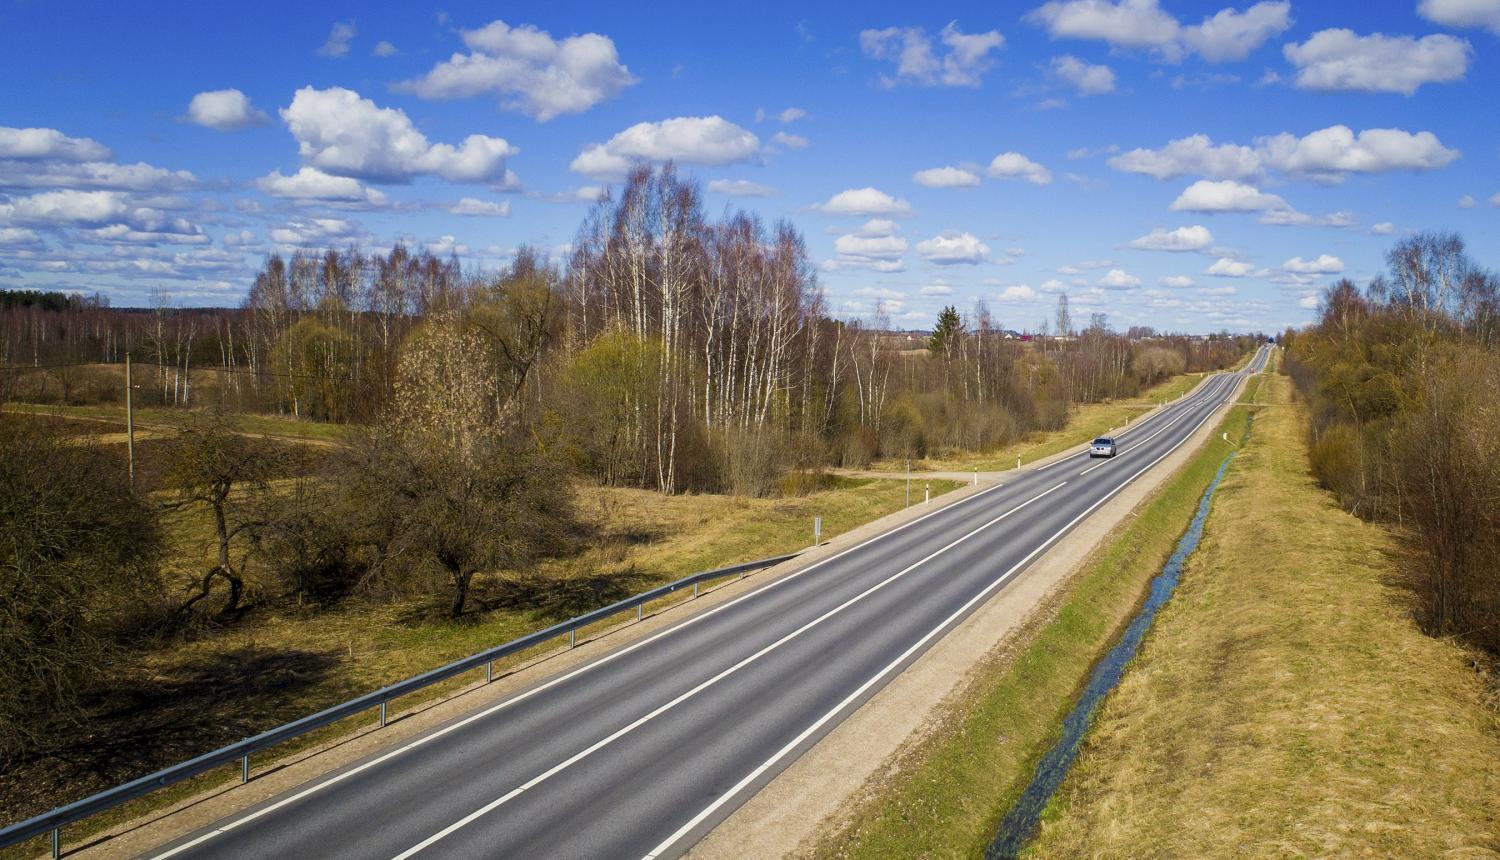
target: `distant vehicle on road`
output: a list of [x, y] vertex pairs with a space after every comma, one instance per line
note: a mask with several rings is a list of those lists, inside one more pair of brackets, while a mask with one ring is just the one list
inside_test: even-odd
[[1116, 453], [1116, 447], [1115, 440], [1110, 437], [1098, 437], [1091, 444], [1089, 454], [1090, 458], [1101, 457], [1113, 457]]

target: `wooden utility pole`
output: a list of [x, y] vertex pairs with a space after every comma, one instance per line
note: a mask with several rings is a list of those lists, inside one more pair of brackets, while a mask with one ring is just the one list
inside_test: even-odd
[[130, 355], [127, 351], [125, 358], [125, 378], [127, 413], [128, 455], [128, 465], [130, 485], [134, 490], [134, 432], [133, 423], [132, 376]]

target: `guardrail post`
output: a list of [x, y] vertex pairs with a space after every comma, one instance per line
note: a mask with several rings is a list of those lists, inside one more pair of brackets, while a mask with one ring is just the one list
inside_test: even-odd
[[56, 860], [61, 857], [60, 848], [60, 828], [54, 828], [51, 832], [51, 856]]
[[643, 603], [639, 603], [637, 606], [637, 622], [641, 621], [643, 616]]
[[693, 585], [693, 598], [696, 599], [699, 595], [699, 583], [695, 582]]
[[380, 727], [385, 727], [387, 724], [387, 702], [380, 702], [380, 718], [379, 723]]
[[576, 646], [576, 628], [570, 630], [570, 648]]
[[247, 752], [241, 759], [241, 776], [242, 784], [248, 783], [250, 774], [250, 756]]
[[485, 683], [488, 684], [492, 682], [493, 666], [493, 661], [486, 662]]

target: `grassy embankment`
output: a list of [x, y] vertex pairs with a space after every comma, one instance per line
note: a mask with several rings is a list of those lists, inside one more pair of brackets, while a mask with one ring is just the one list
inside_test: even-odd
[[1049, 809], [1029, 857], [1276, 856], [1491, 857], [1500, 852], [1500, 697], [1475, 669], [1485, 662], [1452, 642], [1428, 638], [1414, 626], [1405, 608], [1409, 596], [1396, 583], [1401, 551], [1386, 530], [1348, 515], [1314, 484], [1306, 469], [1305, 414], [1289, 398], [1289, 382], [1278, 377], [1266, 392], [1273, 405], [1257, 418], [1255, 440], [1235, 462], [1221, 487], [1202, 544], [1136, 660], [1099, 714], [1079, 760]]
[[[959, 694], [943, 706], [933, 729], [898, 755], [855, 801], [848, 819], [813, 847], [816, 857], [877, 857], [978, 856], [993, 837], [1001, 818], [1028, 783], [1038, 759], [1059, 735], [1061, 723], [1097, 657], [1114, 641], [1143, 598], [1148, 582], [1160, 569], [1229, 448], [1219, 435], [1223, 431], [1236, 440], [1244, 433], [1250, 406], [1233, 406], [1208, 443], [1149, 499], [1143, 508], [1094, 553], [1062, 592], [1050, 600], [1012, 641], [975, 669]], [[1260, 382], [1253, 377], [1243, 399], [1249, 399]]]
[[[1022, 440], [984, 453], [955, 452], [937, 455], [911, 463], [914, 470], [950, 471], [998, 471], [1015, 468], [1018, 456], [1024, 465], [1066, 450], [1137, 418], [1160, 403], [1168, 402], [1189, 391], [1201, 381], [1205, 374], [1181, 374], [1150, 389], [1139, 396], [1076, 406], [1070, 412], [1067, 426], [1059, 430], [1034, 433]], [[871, 469], [881, 471], [905, 471], [905, 460], [883, 460], [873, 464]]]

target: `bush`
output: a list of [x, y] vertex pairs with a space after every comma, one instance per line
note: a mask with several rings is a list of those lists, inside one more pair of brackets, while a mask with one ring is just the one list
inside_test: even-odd
[[161, 542], [155, 507], [132, 491], [122, 463], [96, 446], [28, 419], [0, 419], [0, 595], [0, 716], [0, 760], [25, 751], [35, 740], [39, 714], [68, 717], [79, 712], [79, 695], [99, 681], [104, 663], [131, 625], [160, 606], [161, 596], [155, 573]]

